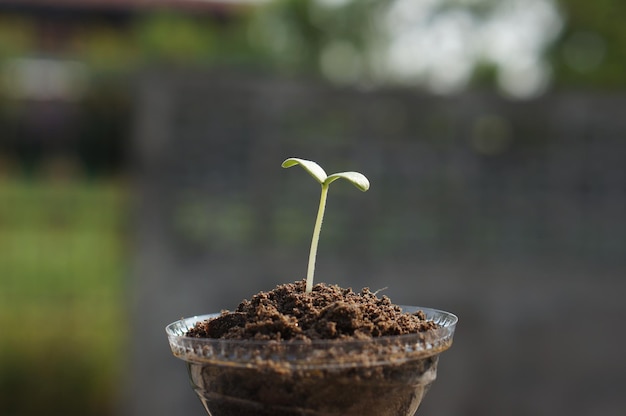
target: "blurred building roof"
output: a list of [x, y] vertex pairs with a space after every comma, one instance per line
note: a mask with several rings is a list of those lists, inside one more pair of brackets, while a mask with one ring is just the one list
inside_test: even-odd
[[41, 9], [63, 9], [86, 10], [137, 11], [156, 9], [171, 9], [195, 11], [211, 11], [229, 8], [254, 5], [263, 2], [263, 0], [0, 0], [0, 9], [34, 10]]

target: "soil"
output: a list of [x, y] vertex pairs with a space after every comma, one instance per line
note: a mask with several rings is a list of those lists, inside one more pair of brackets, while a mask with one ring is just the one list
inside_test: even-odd
[[[330, 285], [317, 284], [311, 293], [305, 293], [304, 281], [278, 286], [272, 291], [259, 293], [244, 301], [232, 312], [223, 311], [218, 317], [198, 323], [186, 333], [187, 337], [223, 339], [227, 346], [194, 348], [194, 359], [187, 361], [193, 387], [211, 416], [294, 416], [298, 415], [375, 416], [413, 416], [430, 384], [436, 378], [437, 354], [421, 354], [414, 344], [428, 341], [430, 331], [438, 325], [427, 320], [422, 312], [405, 313], [385, 296], [380, 296], [366, 288], [358, 292]], [[258, 340], [273, 346], [268, 353], [250, 347], [250, 343], [238, 350], [240, 344], [228, 344], [232, 340], [250, 340], [254, 346]], [[417, 334], [409, 344], [386, 336]], [[321, 343], [331, 347], [319, 349], [309, 356], [307, 346]], [[246, 359], [235, 362], [215, 357], [225, 353]], [[305, 353], [294, 360], [300, 353], [302, 347]]]
[[186, 336], [206, 338], [269, 340], [284, 341], [294, 340], [367, 339], [375, 337], [416, 333], [427, 331], [437, 327], [435, 323], [427, 320], [421, 311], [414, 314], [404, 312], [386, 296], [379, 297], [367, 287], [357, 293], [348, 288], [343, 288], [334, 285], [318, 284], [314, 286], [311, 293], [305, 293], [305, 281], [293, 283], [281, 285], [269, 292], [261, 292], [242, 302], [234, 312], [224, 311], [220, 317], [207, 321], [200, 322], [188, 332]]

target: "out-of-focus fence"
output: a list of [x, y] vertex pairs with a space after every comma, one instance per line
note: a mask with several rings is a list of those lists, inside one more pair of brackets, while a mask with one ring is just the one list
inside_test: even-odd
[[320, 187], [303, 171], [280, 169], [280, 162], [291, 155], [316, 160], [329, 171], [361, 170], [373, 184], [365, 195], [339, 182], [331, 189], [318, 260], [317, 280], [347, 286], [381, 288], [396, 302], [449, 309], [461, 317], [454, 349], [442, 356], [440, 378], [423, 404], [423, 414], [504, 415], [618, 415], [626, 404], [620, 392], [626, 387], [626, 359], [618, 347], [626, 338], [615, 330], [626, 316], [626, 308], [619, 296], [626, 288], [626, 125], [624, 96], [562, 93], [522, 102], [509, 101], [492, 94], [475, 92], [449, 97], [435, 97], [415, 91], [340, 89], [314, 83], [244, 74], [171, 72], [152, 72], [140, 78], [136, 107], [140, 111], [134, 146], [138, 199], [134, 352], [131, 366], [134, 382], [128, 408], [131, 414], [203, 414], [188, 385], [183, 364], [170, 356], [162, 327], [179, 317], [231, 308], [254, 292], [303, 277]]

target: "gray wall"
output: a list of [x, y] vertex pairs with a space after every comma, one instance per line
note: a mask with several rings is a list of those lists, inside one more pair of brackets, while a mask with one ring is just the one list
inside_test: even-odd
[[626, 256], [626, 97], [565, 92], [526, 102], [511, 102], [488, 93], [474, 92], [448, 98], [401, 90], [361, 91], [334, 88], [312, 82], [240, 74], [163, 71], [143, 74], [137, 86], [137, 129], [134, 142], [136, 191], [136, 262], [132, 311], [134, 329], [126, 413], [134, 415], [204, 414], [188, 385], [183, 363], [170, 356], [163, 327], [178, 318], [233, 307], [256, 291], [303, 278], [320, 187], [301, 169], [281, 170], [280, 163], [289, 155], [317, 160], [328, 172], [359, 170], [369, 177], [372, 187], [365, 195], [345, 183], [335, 183], [330, 191], [315, 279], [344, 286], [382, 288], [395, 302], [447, 309], [461, 317], [454, 347], [441, 357], [439, 377], [418, 414], [439, 415], [621, 415], [626, 405], [626, 362], [623, 333]]

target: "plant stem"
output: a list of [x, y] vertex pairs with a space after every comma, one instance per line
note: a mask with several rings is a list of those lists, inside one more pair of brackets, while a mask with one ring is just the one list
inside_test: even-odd
[[306, 293], [310, 293], [312, 291], [316, 257], [320, 234], [326, 203], [327, 195], [329, 187], [329, 183], [322, 183], [321, 190], [320, 203], [313, 233], [309, 258], [306, 282]]

